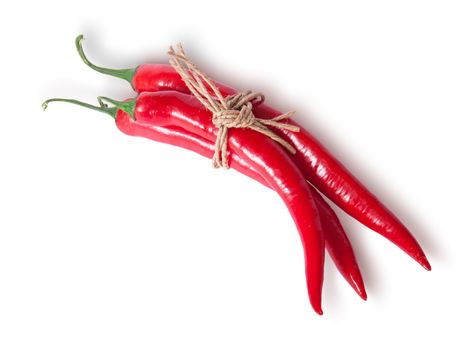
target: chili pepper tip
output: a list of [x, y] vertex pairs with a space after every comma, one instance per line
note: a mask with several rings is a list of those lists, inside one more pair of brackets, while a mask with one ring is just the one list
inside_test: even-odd
[[428, 271], [431, 271], [431, 266], [428, 260], [424, 255], [423, 257], [419, 258], [419, 260], [418, 261], [421, 266]]
[[323, 312], [322, 307], [320, 301], [317, 302], [310, 298], [310, 303], [313, 310], [319, 315], [323, 315]]
[[364, 289], [356, 287], [358, 288], [354, 288], [358, 295], [365, 301], [367, 301], [367, 294], [364, 288], [362, 288]]

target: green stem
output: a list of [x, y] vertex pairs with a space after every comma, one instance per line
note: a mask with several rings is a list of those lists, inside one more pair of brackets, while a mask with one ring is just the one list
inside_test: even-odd
[[112, 76], [123, 79], [129, 82], [132, 87], [133, 83], [132, 81], [136, 70], [136, 68], [122, 69], [112, 69], [98, 66], [92, 63], [86, 56], [83, 50], [82, 43], [81, 43], [84, 37], [81, 33], [75, 40], [76, 48], [83, 62], [88, 66], [94, 70], [104, 74]]
[[53, 99], [49, 99], [43, 102], [42, 107], [45, 111], [50, 102], [64, 102], [73, 104], [97, 111], [108, 114], [109, 115], [113, 118], [115, 119], [118, 108], [114, 107], [109, 107], [104, 104], [99, 100], [100, 102], [100, 107], [93, 105], [80, 101], [74, 99], [54, 98]]
[[136, 99], [132, 99], [127, 101], [118, 101], [107, 97], [101, 96], [99, 96], [98, 99], [100, 105], [104, 104], [103, 101], [109, 102], [110, 103], [114, 105], [119, 109], [125, 112], [130, 115], [133, 120], [135, 120], [134, 115], [135, 107], [136, 103]]

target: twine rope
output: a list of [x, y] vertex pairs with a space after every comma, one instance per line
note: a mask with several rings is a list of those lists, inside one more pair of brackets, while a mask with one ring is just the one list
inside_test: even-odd
[[264, 101], [264, 94], [250, 91], [240, 92], [224, 98], [220, 91], [211, 79], [196, 66], [186, 55], [181, 44], [177, 44], [175, 49], [171, 46], [168, 52], [170, 64], [179, 74], [191, 92], [208, 110], [212, 112], [212, 123], [218, 130], [215, 146], [215, 151], [212, 161], [215, 168], [229, 168], [227, 152], [228, 132], [229, 128], [247, 128], [263, 134], [285, 147], [293, 155], [296, 151], [293, 146], [280, 137], [267, 127], [267, 126], [298, 132], [300, 127], [289, 124], [279, 122], [292, 116], [294, 111], [287, 112], [271, 119], [262, 119], [256, 118], [252, 111], [253, 103], [256, 102], [260, 103]]

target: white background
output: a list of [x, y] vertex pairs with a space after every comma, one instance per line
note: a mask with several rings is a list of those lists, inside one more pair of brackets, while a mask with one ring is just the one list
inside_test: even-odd
[[[1, 35], [0, 230], [0, 349], [329, 349], [343, 346], [356, 349], [469, 348], [471, 234], [470, 230], [471, 68], [471, 11], [469, 1], [288, 1], [281, 5], [243, 1], [229, 3], [202, 1], [65, 2], [44, 0], [30, 3], [14, 2], [2, 11]], [[133, 94], [127, 83], [90, 71], [75, 53], [74, 37], [81, 32], [85, 35], [84, 47], [94, 62], [113, 67], [129, 67], [144, 62], [164, 62], [167, 47], [181, 40], [191, 57], [213, 77], [240, 88], [265, 91], [271, 104], [282, 110], [296, 109], [300, 120], [410, 227], [429, 256], [434, 271], [426, 272], [388, 241], [339, 212], [353, 244], [362, 269], [369, 297], [366, 303], [356, 296], [327, 259], [322, 318], [312, 311], [306, 294], [301, 244], [287, 210], [274, 193], [233, 171], [212, 170], [210, 161], [180, 149], [122, 135], [106, 115], [59, 103], [42, 112], [41, 101], [51, 97], [72, 97], [92, 102], [98, 94], [122, 99]]]

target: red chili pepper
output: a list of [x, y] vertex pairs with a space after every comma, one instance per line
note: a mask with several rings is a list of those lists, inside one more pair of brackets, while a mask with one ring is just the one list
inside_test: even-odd
[[[305, 254], [305, 265], [308, 293], [311, 304], [317, 313], [322, 314], [321, 301], [323, 278], [324, 254], [324, 240], [321, 223], [316, 204], [309, 187], [301, 173], [284, 150], [273, 141], [258, 133], [250, 130], [233, 129], [228, 146], [230, 152], [244, 159], [261, 176], [268, 185], [278, 193], [287, 206], [300, 234]], [[119, 102], [103, 98], [101, 99], [115, 103], [119, 109], [116, 115], [116, 120], [120, 129], [129, 130], [129, 125], [118, 124], [131, 118], [120, 117], [122, 113], [126, 112], [133, 116], [138, 124], [148, 126], [177, 126], [214, 142], [216, 138], [216, 130], [211, 123], [211, 116], [208, 111], [201, 107], [200, 102], [190, 95], [175, 92], [163, 92], [150, 94], [142, 94], [135, 100], [124, 102]], [[103, 111], [103, 107], [90, 106], [90, 108]], [[68, 101], [84, 105], [78, 101]], [[110, 110], [111, 115], [117, 111]], [[62, 99], [52, 99], [58, 101]]]
[[[431, 267], [419, 244], [409, 231], [392, 212], [387, 209], [381, 202], [332, 155], [324, 148], [320, 142], [300, 126], [301, 130], [297, 132], [276, 128], [272, 130], [291, 143], [297, 149], [297, 153], [293, 156], [297, 165], [302, 171], [305, 178], [336, 204], [346, 212], [369, 228], [381, 234], [395, 244], [414, 259], [426, 269], [430, 271]], [[137, 92], [172, 90], [188, 93], [190, 92], [178, 73], [171, 66], [164, 64], [145, 64], [133, 69], [122, 69], [118, 70], [99, 67], [90, 62], [86, 57], [81, 46], [82, 35], [76, 38], [77, 49], [83, 61], [93, 69], [99, 72], [127, 80]], [[254, 114], [259, 118], [272, 118], [282, 113], [264, 104], [254, 105]], [[237, 91], [225, 85], [215, 82], [224, 96], [232, 95]], [[293, 120], [287, 120], [288, 123], [299, 126]]]
[[[358, 294], [362, 299], [366, 300], [367, 296], [360, 270], [351, 244], [340, 222], [335, 213], [332, 209], [317, 191], [311, 186], [309, 186], [312, 195], [317, 205], [319, 212], [327, 250], [340, 273]], [[120, 113], [116, 120], [117, 125], [123, 133], [133, 136], [144, 137], [159, 142], [169, 144], [190, 150], [210, 159], [214, 156], [214, 144], [199, 136], [177, 127], [161, 127], [145, 125], [131, 119], [128, 114]], [[229, 154], [229, 158], [233, 169], [271, 188], [266, 182], [248, 163], [248, 162], [236, 154]]]
[[[363, 300], [367, 300], [367, 295], [361, 273], [351, 244], [340, 222], [335, 213], [314, 187], [309, 186], [312, 195], [317, 205], [319, 212], [327, 250], [337, 268], [341, 274]], [[115, 108], [97, 107], [84, 103], [73, 100], [62, 100], [78, 104], [88, 108], [97, 109], [111, 115], [116, 119], [116, 123], [119, 129], [127, 135], [147, 138], [162, 143], [169, 144], [195, 152], [207, 158], [211, 159], [214, 154], [214, 144], [199, 136], [177, 127], [158, 127], [141, 124], [134, 120], [126, 113], [120, 113], [116, 116]], [[247, 161], [235, 154], [229, 154], [229, 158], [233, 169], [257, 181], [270, 188], [264, 179], [251, 167]]]

